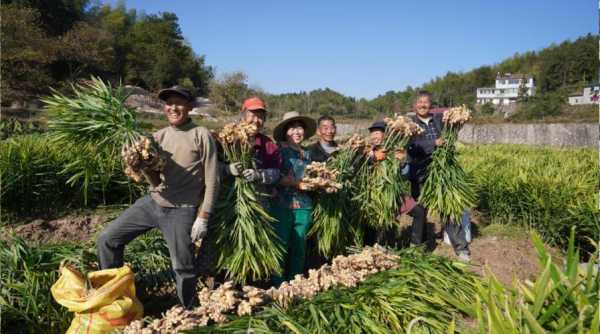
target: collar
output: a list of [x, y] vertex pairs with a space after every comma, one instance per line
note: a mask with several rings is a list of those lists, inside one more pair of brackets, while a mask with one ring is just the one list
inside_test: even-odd
[[431, 115], [428, 117], [424, 118], [418, 115], [417, 114], [417, 119], [423, 123], [428, 124], [429, 124], [429, 123], [432, 119]]
[[301, 145], [295, 146], [297, 145], [291, 145], [289, 142], [285, 141], [281, 143], [281, 147], [283, 148], [287, 148], [300, 153], [302, 154], [303, 153], [303, 149]]
[[320, 145], [323, 147], [336, 147], [338, 146], [337, 142], [334, 141], [330, 143], [331, 142], [326, 142], [319, 140]]
[[171, 128], [177, 131], [186, 131], [191, 129], [196, 126], [192, 121], [191, 118], [187, 118], [189, 119], [184, 123], [178, 126], [170, 125]]

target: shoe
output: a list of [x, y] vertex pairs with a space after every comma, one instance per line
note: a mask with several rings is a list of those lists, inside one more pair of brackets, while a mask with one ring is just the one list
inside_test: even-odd
[[463, 262], [468, 263], [471, 261], [470, 254], [469, 256], [468, 252], [460, 252], [458, 255], [459, 260]]
[[444, 231], [443, 234], [443, 239], [444, 243], [451, 246], [452, 245], [448, 235], [446, 231]]

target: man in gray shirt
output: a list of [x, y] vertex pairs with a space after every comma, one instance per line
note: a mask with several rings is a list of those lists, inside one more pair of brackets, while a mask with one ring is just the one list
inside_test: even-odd
[[[164, 113], [170, 125], [156, 132], [153, 136], [159, 147], [160, 154], [166, 161], [163, 171], [159, 173], [148, 170], [143, 171], [150, 185], [150, 194], [139, 199], [101, 232], [97, 239], [98, 256], [101, 269], [120, 267], [123, 263], [123, 253], [125, 245], [138, 236], [154, 228], [160, 229], [167, 243], [176, 279], [177, 294], [182, 305], [187, 308], [192, 308], [196, 297], [196, 275], [194, 265], [194, 243], [204, 237], [207, 232], [207, 223], [217, 198], [220, 179], [218, 171], [217, 152], [214, 140], [208, 130], [193, 123], [189, 116], [192, 105], [193, 98], [190, 92], [180, 87], [174, 87], [160, 91], [159, 98], [165, 102]], [[139, 161], [126, 161], [132, 170], [140, 170]]]

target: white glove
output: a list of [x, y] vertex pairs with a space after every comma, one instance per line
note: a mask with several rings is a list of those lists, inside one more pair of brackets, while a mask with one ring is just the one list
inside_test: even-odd
[[208, 229], [208, 220], [203, 218], [197, 217], [193, 224], [191, 232], [191, 238], [193, 243], [194, 243], [199, 240], [200, 240], [206, 236]]
[[258, 180], [262, 180], [262, 176], [260, 172], [254, 169], [247, 169], [242, 172], [243, 177], [249, 182], [253, 182]]
[[240, 176], [243, 168], [241, 162], [235, 162], [229, 164], [227, 169], [230, 175], [235, 176]]

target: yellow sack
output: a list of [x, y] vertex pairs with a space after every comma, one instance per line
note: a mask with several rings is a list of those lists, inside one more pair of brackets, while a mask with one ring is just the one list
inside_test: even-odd
[[75, 316], [66, 334], [84, 333], [95, 334], [108, 333], [115, 329], [126, 326], [133, 320], [140, 319], [143, 315], [143, 306], [136, 297], [133, 272], [127, 265], [120, 268], [95, 271], [88, 274], [89, 283], [86, 288], [86, 278], [74, 268], [62, 265], [60, 269], [61, 275], [57, 282], [51, 288], [51, 292], [55, 300], [60, 304], [68, 308], [70, 312], [75, 312]]

